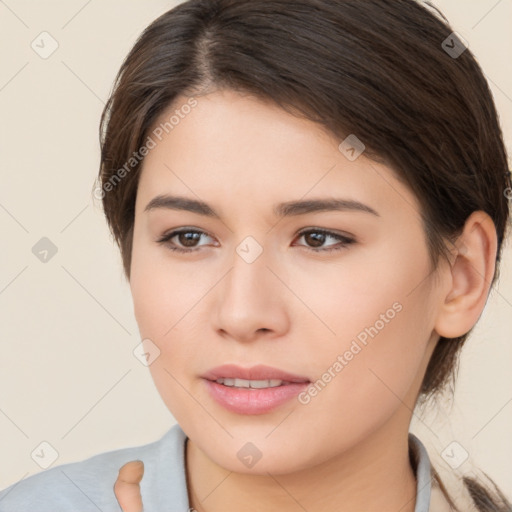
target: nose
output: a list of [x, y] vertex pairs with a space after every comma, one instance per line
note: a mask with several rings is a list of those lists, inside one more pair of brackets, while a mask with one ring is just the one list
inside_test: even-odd
[[275, 274], [275, 269], [270, 270], [268, 254], [264, 251], [253, 261], [248, 260], [236, 253], [232, 259], [232, 265], [230, 270], [219, 284], [215, 298], [216, 304], [215, 327], [222, 336], [231, 338], [241, 342], [248, 342], [263, 337], [280, 337], [289, 327], [289, 316], [286, 306], [287, 300], [285, 287]]

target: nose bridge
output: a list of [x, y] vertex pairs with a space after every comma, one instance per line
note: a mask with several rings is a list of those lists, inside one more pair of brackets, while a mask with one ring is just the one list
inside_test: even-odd
[[270, 266], [269, 255], [255, 239], [244, 239], [237, 247], [230, 260], [230, 270], [225, 277], [218, 299], [217, 312], [217, 327], [228, 333], [235, 338], [242, 340], [252, 338], [258, 330], [265, 329], [275, 331], [283, 328], [279, 319], [284, 320], [283, 311], [279, 312], [278, 297], [275, 288], [275, 277], [266, 265]]
[[227, 292], [236, 299], [245, 300], [248, 306], [257, 296], [266, 292], [265, 288], [268, 284], [268, 274], [270, 273], [267, 267], [268, 260], [268, 256], [267, 252], [263, 250], [263, 246], [252, 237], [246, 237], [235, 249], [231, 262], [232, 269], [228, 276], [227, 283]]

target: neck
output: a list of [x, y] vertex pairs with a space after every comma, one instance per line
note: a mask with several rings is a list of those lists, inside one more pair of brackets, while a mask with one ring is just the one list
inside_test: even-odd
[[306, 510], [310, 512], [351, 512], [355, 511], [376, 512], [414, 512], [416, 496], [416, 478], [409, 457], [408, 430], [404, 428], [397, 430], [396, 424], [392, 423], [366, 437], [349, 450], [330, 459], [319, 465], [293, 473], [274, 475], [255, 475], [230, 472], [215, 463], [188, 438], [186, 448], [187, 474], [190, 506], [198, 512], [216, 512], [239, 509], [248, 511], [287, 512]]

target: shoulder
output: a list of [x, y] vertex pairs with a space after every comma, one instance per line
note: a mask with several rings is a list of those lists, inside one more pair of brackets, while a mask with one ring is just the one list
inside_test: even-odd
[[188, 510], [184, 456], [184, 448], [186, 436], [177, 423], [169, 429], [159, 440], [140, 446], [124, 448], [99, 454], [82, 461], [64, 464], [46, 470], [11, 485], [0, 492], [0, 512], [69, 512], [79, 510], [83, 512], [103, 510], [103, 512], [120, 511], [113, 489], [120, 466], [131, 460], [143, 460], [145, 467], [144, 476], [141, 483], [141, 491], [145, 506], [145, 512], [169, 509], [169, 504], [176, 504], [176, 510]]

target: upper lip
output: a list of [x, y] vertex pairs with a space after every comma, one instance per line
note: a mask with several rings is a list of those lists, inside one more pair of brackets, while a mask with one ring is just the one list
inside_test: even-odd
[[243, 367], [231, 364], [227, 364], [213, 368], [201, 376], [203, 378], [208, 380], [215, 381], [221, 378], [237, 378], [247, 380], [269, 380], [274, 379], [289, 382], [309, 382], [308, 378], [303, 376], [295, 375], [273, 367], [262, 365], [258, 365], [250, 367]]

